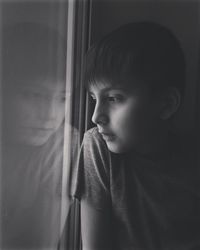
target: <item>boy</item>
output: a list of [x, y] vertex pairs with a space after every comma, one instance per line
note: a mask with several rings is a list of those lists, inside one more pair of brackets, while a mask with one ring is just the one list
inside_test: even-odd
[[81, 202], [81, 225], [83, 249], [91, 250], [108, 249], [132, 250], [139, 249], [177, 249], [200, 249], [200, 222], [199, 209], [200, 202], [197, 181], [197, 167], [195, 163], [195, 152], [184, 148], [177, 136], [171, 130], [171, 122], [180, 105], [184, 90], [185, 80], [185, 62], [183, 53], [179, 43], [172, 33], [166, 28], [158, 24], [147, 22], [139, 22], [125, 25], [109, 34], [89, 50], [87, 57], [85, 73], [86, 84], [90, 94], [95, 102], [95, 107], [92, 120], [97, 126], [85, 134], [79, 161], [75, 195]]

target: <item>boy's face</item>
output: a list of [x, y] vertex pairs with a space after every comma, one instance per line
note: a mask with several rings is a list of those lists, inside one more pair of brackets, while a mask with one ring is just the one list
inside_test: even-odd
[[56, 131], [63, 121], [64, 117], [65, 94], [64, 81], [59, 81], [55, 82], [53, 79], [45, 80], [38, 79], [24, 84], [20, 84], [18, 87], [7, 89], [6, 92], [4, 104], [4, 123], [6, 134], [5, 133], [6, 140], [23, 144], [28, 145], [40, 146], [46, 142], [52, 134]]
[[90, 86], [90, 94], [96, 103], [93, 115], [92, 120], [97, 126], [110, 151], [116, 153], [122, 153], [130, 151], [131, 149], [145, 151], [145, 147], [149, 146], [159, 132], [160, 126], [159, 112], [160, 108], [157, 100], [146, 86], [142, 85], [138, 87], [122, 88], [119, 86], [111, 86], [110, 84], [98, 83], [100, 84]]

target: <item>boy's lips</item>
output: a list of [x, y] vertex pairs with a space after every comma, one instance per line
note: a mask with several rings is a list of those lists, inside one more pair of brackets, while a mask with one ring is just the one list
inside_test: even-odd
[[114, 140], [114, 136], [112, 135], [110, 135], [102, 134], [103, 139], [106, 141], [113, 141]]
[[102, 136], [105, 141], [112, 141], [115, 137], [113, 133], [112, 135], [112, 133], [100, 130], [99, 131], [99, 132]]

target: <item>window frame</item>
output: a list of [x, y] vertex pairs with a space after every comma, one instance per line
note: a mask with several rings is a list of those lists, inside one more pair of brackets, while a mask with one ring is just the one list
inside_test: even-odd
[[[67, 48], [66, 71], [66, 85], [72, 95], [70, 96], [71, 100], [67, 103], [65, 110], [69, 111], [65, 114], [67, 118], [78, 130], [78, 143], [77, 148], [80, 149], [83, 136], [88, 127], [87, 122], [88, 124], [88, 98], [84, 87], [83, 78], [83, 70], [84, 66], [85, 54], [90, 44], [91, 23], [92, 1], [90, 0], [68, 0], [68, 13], [67, 20], [68, 18], [67, 33]], [[60, 231], [62, 236], [59, 245], [59, 250], [66, 249], [76, 250], [81, 249], [80, 220], [80, 203], [75, 199], [71, 200], [70, 209], [66, 203], [70, 201], [65, 198], [70, 194], [73, 180], [73, 170], [75, 167], [75, 162], [69, 162], [69, 158], [71, 153], [71, 149], [69, 146], [69, 142], [72, 146], [73, 139], [66, 122], [65, 124], [63, 164], [62, 185], [61, 214], [61, 224]], [[69, 102], [71, 106], [68, 106]]]

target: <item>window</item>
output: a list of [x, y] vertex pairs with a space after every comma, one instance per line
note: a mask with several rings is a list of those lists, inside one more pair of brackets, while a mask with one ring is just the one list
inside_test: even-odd
[[77, 154], [85, 127], [85, 101], [86, 97], [82, 85], [82, 77], [83, 57], [89, 41], [89, 1], [59, 0], [31, 1], [5, 1], [1, 2], [1, 63], [1, 133], [2, 137], [1, 158], [1, 228], [1, 248], [6, 249], [69, 249], [76, 249], [79, 244], [76, 223], [78, 219], [78, 203], [70, 200], [70, 188], [72, 184], [73, 171], [76, 160]]

